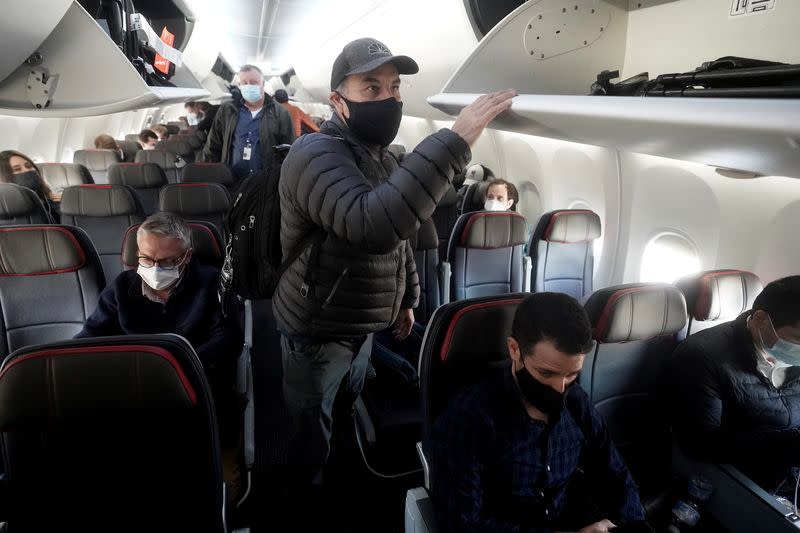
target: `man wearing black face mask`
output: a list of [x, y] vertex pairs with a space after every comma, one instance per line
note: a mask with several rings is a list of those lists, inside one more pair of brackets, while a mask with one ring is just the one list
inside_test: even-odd
[[303, 470], [292, 477], [302, 483], [321, 485], [321, 469], [328, 459], [335, 411], [349, 417], [353, 401], [362, 388], [370, 352], [371, 334], [394, 325], [396, 338], [406, 338], [411, 330], [419, 291], [412, 251], [407, 240], [432, 213], [456, 173], [460, 173], [471, 158], [470, 147], [493, 118], [510, 107], [515, 90], [484, 95], [463, 110], [450, 129], [443, 129], [426, 138], [399, 164], [386, 149], [398, 132], [402, 114], [399, 74], [416, 74], [418, 66], [410, 57], [393, 55], [383, 43], [369, 37], [348, 43], [333, 65], [330, 100], [337, 112], [318, 132], [304, 135], [294, 143], [282, 167], [280, 183], [281, 237], [284, 258], [300, 253], [282, 276], [273, 298], [273, 309], [282, 337], [285, 400], [295, 420], [294, 462]]
[[[576, 380], [583, 365], [584, 356], [593, 346], [589, 318], [581, 305], [568, 295], [555, 293], [538, 293], [528, 297], [518, 307], [507, 344], [512, 364], [496, 370], [481, 383], [459, 396], [435, 422], [432, 469], [434, 473], [433, 499], [443, 531], [462, 532], [528, 532], [579, 531], [583, 533], [604, 532], [621, 525], [641, 521], [644, 517], [637, 487], [607, 434], [606, 425]], [[578, 466], [586, 474], [578, 478]]]

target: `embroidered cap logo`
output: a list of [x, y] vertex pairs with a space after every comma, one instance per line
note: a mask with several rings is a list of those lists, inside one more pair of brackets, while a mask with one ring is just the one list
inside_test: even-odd
[[376, 41], [371, 43], [368, 47], [368, 52], [370, 55], [379, 54], [386, 54], [391, 55], [391, 53], [386, 46], [379, 42]]

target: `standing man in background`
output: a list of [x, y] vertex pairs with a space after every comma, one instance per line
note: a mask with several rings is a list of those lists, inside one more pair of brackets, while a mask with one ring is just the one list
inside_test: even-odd
[[298, 138], [303, 132], [303, 127], [307, 129], [306, 133], [316, 132], [320, 131], [319, 127], [315, 124], [311, 117], [298, 107], [289, 103], [289, 98], [287, 92], [281, 88], [275, 91], [274, 99], [279, 103], [289, 112], [292, 119], [295, 135]]
[[210, 131], [203, 152], [204, 160], [210, 162], [220, 162], [231, 167], [234, 176], [240, 179], [259, 171], [268, 169], [273, 163], [273, 146], [283, 144], [291, 144], [295, 138], [291, 117], [286, 110], [265, 94], [263, 74], [258, 67], [251, 65], [243, 65], [238, 73], [240, 90], [243, 98], [242, 106], [230, 101], [221, 105]]

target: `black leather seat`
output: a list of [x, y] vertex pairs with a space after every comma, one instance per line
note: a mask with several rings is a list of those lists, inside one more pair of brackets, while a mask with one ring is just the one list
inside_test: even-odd
[[170, 137], [170, 140], [180, 141], [188, 143], [195, 152], [202, 150], [203, 146], [203, 142], [196, 134], [190, 133], [180, 133]]
[[488, 187], [488, 181], [480, 181], [469, 185], [464, 193], [461, 206], [459, 206], [461, 214], [483, 210], [485, 201], [486, 191]]
[[763, 288], [760, 278], [752, 273], [746, 271], [729, 269], [702, 272], [680, 279], [675, 283], [685, 296], [689, 315], [689, 319], [686, 335], [690, 335], [696, 332], [734, 319], [740, 314], [752, 308], [755, 299]]
[[134, 142], [139, 142], [139, 134], [137, 133], [133, 133], [131, 134], [127, 134], [123, 137], [125, 141]]
[[132, 188], [142, 206], [144, 216], [148, 216], [158, 211], [158, 206], [160, 189], [167, 184], [167, 179], [163, 169], [154, 163], [121, 163], [110, 166], [108, 174], [109, 183], [115, 185], [124, 185]]
[[431, 219], [422, 224], [412, 240], [412, 244], [420, 288], [420, 298], [418, 307], [414, 310], [415, 314], [415, 320], [420, 323], [426, 324], [433, 313], [441, 304], [439, 277], [440, 264], [438, 247], [439, 241], [435, 225]]
[[685, 327], [687, 320], [685, 300], [682, 293], [675, 286], [666, 284], [629, 284], [601, 289], [591, 295], [585, 305], [593, 327], [593, 335], [597, 342], [594, 352], [586, 355], [580, 382], [607, 423], [609, 434], [626, 462], [639, 487], [646, 509], [662, 492], [670, 480], [671, 442], [667, 420], [659, 415], [657, 400], [658, 377], [677, 344], [679, 332]]
[[180, 140], [174, 140], [171, 136], [168, 140], [158, 143], [156, 150], [170, 152], [179, 156], [187, 163], [191, 163], [195, 161], [195, 149], [187, 142]]
[[42, 175], [42, 177], [53, 190], [59, 190], [70, 186], [88, 184], [93, 184], [94, 182], [91, 172], [85, 166], [74, 163], [44, 163], [38, 165]]
[[434, 222], [439, 241], [439, 257], [443, 262], [447, 257], [447, 251], [448, 241], [459, 215], [458, 195], [456, 189], [451, 186], [440, 201], [433, 213], [431, 217]]
[[85, 232], [78, 228], [54, 225], [9, 226], [0, 228], [0, 299], [4, 312], [0, 314], [0, 357], [4, 357], [12, 351], [31, 344], [69, 339], [81, 330], [86, 319], [94, 310], [101, 291], [105, 286], [102, 267], [94, 247]]
[[452, 269], [450, 297], [452, 301], [491, 295], [526, 291], [528, 283], [526, 270], [523, 259], [527, 233], [525, 218], [520, 214], [513, 212], [493, 212], [481, 211], [463, 214], [458, 220], [449, 241], [448, 255], [449, 263], [444, 269], [445, 275], [448, 269]]
[[558, 292], [567, 294], [579, 300], [592, 292], [593, 286], [594, 262], [593, 241], [601, 237], [601, 221], [597, 214], [588, 210], [576, 210], [557, 210], [546, 213], [541, 217], [532, 235], [528, 249], [532, 262], [532, 292]]
[[12, 531], [48, 532], [63, 531], [184, 531], [218, 533], [225, 532], [223, 513], [224, 490], [216, 421], [209, 387], [200, 361], [189, 343], [175, 334], [87, 339], [33, 346], [16, 351], [3, 364], [0, 374], [0, 424], [10, 501], [9, 522]]
[[135, 162], [140, 163], [155, 163], [163, 169], [169, 183], [179, 183], [181, 174], [181, 168], [184, 164], [183, 160], [173, 153], [159, 150], [142, 150], [136, 154], [136, 158]]
[[108, 284], [122, 272], [121, 255], [121, 243], [128, 227], [143, 221], [142, 209], [132, 189], [122, 185], [85, 185], [65, 188], [61, 203], [62, 223], [82, 228], [90, 237], [100, 257]]
[[73, 158], [74, 163], [82, 165], [88, 169], [93, 177], [94, 183], [103, 184], [108, 183], [107, 176], [108, 168], [113, 164], [120, 162], [119, 154], [113, 150], [97, 149], [84, 149], [75, 151]]
[[118, 144], [122, 150], [124, 155], [123, 162], [134, 162], [137, 153], [143, 149], [137, 140], [132, 141], [124, 140], [117, 140]]
[[0, 183], [0, 227], [5, 226], [25, 224], [48, 224], [49, 220], [46, 210], [41, 200], [35, 192], [25, 187], [10, 183]]
[[170, 184], [161, 189], [159, 206], [160, 210], [175, 213], [188, 220], [209, 222], [215, 226], [220, 235], [224, 235], [224, 222], [230, 208], [230, 198], [225, 188], [218, 184], [195, 183], [191, 184], [182, 184]]
[[172, 135], [179, 134], [181, 130], [182, 123], [178, 121], [172, 121], [165, 124], [167, 131], [170, 136]]
[[236, 183], [229, 167], [221, 163], [196, 162], [188, 164], [182, 171], [182, 183], [216, 183], [223, 186], [231, 193], [235, 187]]
[[[192, 258], [200, 263], [221, 268], [224, 258], [222, 240], [215, 227], [211, 223], [194, 221], [196, 222], [188, 222], [192, 235]], [[138, 267], [137, 247], [137, 230], [141, 224], [136, 224], [129, 227], [125, 234], [122, 245], [122, 264], [124, 270], [130, 270]]]

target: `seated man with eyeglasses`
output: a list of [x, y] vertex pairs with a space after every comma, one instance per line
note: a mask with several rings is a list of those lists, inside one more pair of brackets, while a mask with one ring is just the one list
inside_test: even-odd
[[151, 216], [142, 223], [137, 232], [138, 258], [138, 269], [123, 272], [102, 292], [97, 307], [76, 338], [132, 334], [174, 333], [183, 336], [192, 344], [204, 367], [217, 400], [229, 396], [234, 382], [236, 357], [241, 353], [242, 339], [239, 328], [223, 317], [217, 295], [218, 269], [192, 261], [191, 229], [178, 215], [162, 212]]

